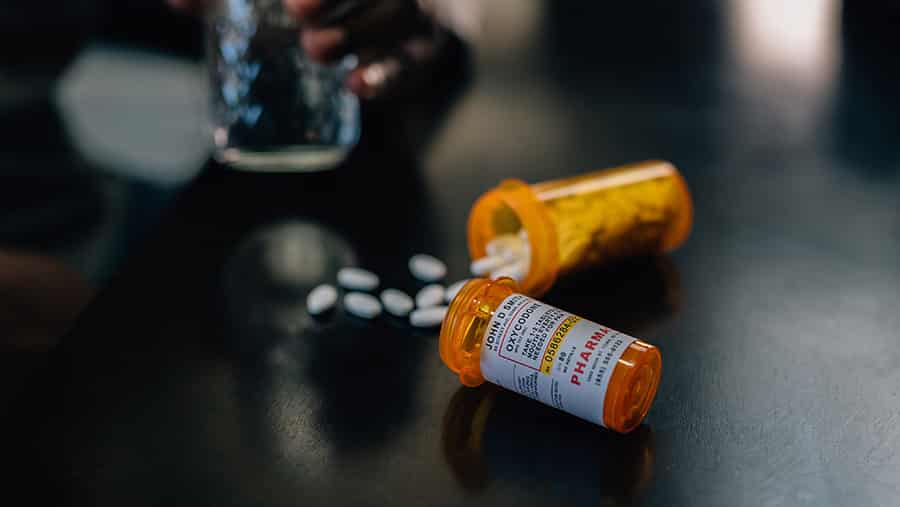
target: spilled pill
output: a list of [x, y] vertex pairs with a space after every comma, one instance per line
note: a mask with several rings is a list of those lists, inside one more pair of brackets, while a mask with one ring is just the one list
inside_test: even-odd
[[344, 308], [351, 314], [364, 319], [371, 319], [378, 316], [382, 312], [382, 307], [378, 300], [373, 296], [369, 294], [358, 292], [350, 292], [345, 295], [343, 300]]
[[507, 261], [500, 255], [493, 256], [489, 255], [472, 261], [470, 268], [471, 273], [475, 276], [482, 276], [502, 266]]
[[520, 240], [516, 240], [521, 242], [514, 247], [500, 252], [500, 257], [507, 262], [515, 261], [522, 258], [530, 255], [530, 248], [528, 243]]
[[464, 285], [469, 281], [469, 279], [465, 279], [454, 283], [447, 288], [445, 294], [445, 301], [447, 304], [451, 303], [456, 296]]
[[400, 317], [405, 317], [414, 309], [414, 303], [412, 298], [402, 291], [395, 289], [387, 289], [381, 292], [380, 297], [381, 302], [385, 310], [392, 315]]
[[336, 303], [338, 296], [337, 290], [332, 285], [326, 284], [321, 284], [313, 289], [307, 296], [306, 301], [307, 310], [312, 315], [319, 315], [331, 309]]
[[416, 294], [415, 298], [416, 306], [419, 308], [424, 308], [436, 306], [442, 303], [444, 299], [445, 290], [443, 286], [439, 284], [432, 284], [424, 287]]
[[348, 290], [361, 291], [373, 291], [379, 284], [379, 277], [372, 272], [359, 268], [348, 267], [338, 270], [337, 278], [339, 285]]
[[516, 234], [503, 234], [493, 238], [485, 245], [486, 253], [490, 256], [500, 256], [509, 255], [513, 252], [520, 251], [524, 245], [524, 241]]
[[528, 272], [529, 267], [529, 263], [527, 259], [523, 259], [504, 266], [496, 270], [491, 272], [491, 278], [498, 279], [496, 278], [507, 277], [511, 278], [518, 283], [521, 283], [524, 279]]
[[415, 254], [409, 260], [408, 265], [409, 269], [413, 276], [422, 281], [427, 282], [433, 282], [439, 280], [445, 276], [447, 271], [446, 265], [440, 260], [432, 256], [425, 254]]
[[437, 326], [441, 324], [447, 312], [447, 306], [434, 306], [429, 308], [421, 308], [414, 311], [410, 314], [410, 324], [415, 327], [424, 328]]

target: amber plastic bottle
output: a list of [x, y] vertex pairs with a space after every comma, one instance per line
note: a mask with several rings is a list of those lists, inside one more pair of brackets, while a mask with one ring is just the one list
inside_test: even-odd
[[530, 269], [520, 284], [521, 292], [538, 297], [549, 289], [560, 274], [630, 256], [646, 256], [670, 251], [681, 245], [689, 234], [692, 222], [692, 200], [684, 179], [672, 164], [662, 161], [647, 161], [558, 180], [549, 181], [530, 185], [520, 180], [506, 180], [480, 197], [472, 207], [468, 223], [468, 244], [472, 260], [486, 256], [486, 246], [495, 236], [527, 230], [530, 247]]
[[[516, 293], [516, 283], [507, 277], [496, 281], [473, 279], [464, 286], [451, 304], [441, 330], [439, 347], [442, 360], [459, 377], [462, 384], [474, 387], [486, 382], [486, 374], [497, 376], [490, 379], [501, 386], [531, 397], [621, 433], [631, 432], [644, 419], [654, 399], [661, 373], [661, 357], [656, 347]], [[498, 369], [497, 354], [503, 353], [515, 326], [520, 323], [521, 339], [532, 338], [532, 343], [524, 343], [523, 348], [533, 347], [534, 364], [520, 364], [512, 352], [509, 359], [499, 359], [502, 368]], [[601, 364], [606, 353], [612, 361], [607, 368]], [[601, 334], [605, 343], [599, 337], [592, 347], [588, 343]], [[593, 384], [600, 381], [602, 375], [605, 388]], [[615, 343], [621, 344], [621, 350], [614, 350]]]

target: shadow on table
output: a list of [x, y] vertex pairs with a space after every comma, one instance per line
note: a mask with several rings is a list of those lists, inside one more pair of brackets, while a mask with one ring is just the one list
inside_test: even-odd
[[460, 484], [474, 493], [505, 482], [516, 489], [527, 483], [535, 494], [546, 495], [548, 503], [560, 498], [590, 495], [595, 498], [604, 498], [627, 504], [647, 487], [652, 477], [655, 451], [653, 431], [644, 424], [630, 434], [622, 435], [601, 428], [490, 384], [476, 388], [460, 388], [452, 398], [444, 415], [442, 445], [447, 462]]
[[103, 216], [107, 211], [99, 183], [93, 169], [86, 164], [72, 145], [56, 107], [47, 99], [25, 102], [2, 112], [4, 126], [0, 128], [0, 234], [0, 243], [22, 247], [46, 249], [81, 241], [100, 225]]
[[900, 142], [900, 97], [896, 92], [900, 85], [900, 63], [896, 57], [900, 42], [896, 29], [900, 16], [900, 5], [887, 2], [844, 2], [842, 6], [842, 63], [831, 114], [827, 119], [832, 130], [829, 148], [850, 166], [873, 178], [894, 176], [897, 171], [900, 152], [897, 147]]
[[[336, 284], [336, 272], [344, 266], [360, 266], [381, 275], [381, 288], [394, 287], [411, 294], [419, 285], [408, 273], [406, 262], [410, 255], [433, 244], [430, 208], [418, 165], [408, 151], [375, 142], [365, 143], [344, 167], [332, 172], [302, 175], [276, 175], [263, 179], [251, 175], [229, 174], [227, 178], [245, 178], [248, 184], [232, 186], [237, 206], [218, 219], [243, 223], [241, 237], [224, 263], [221, 279], [222, 303], [227, 320], [225, 332], [237, 371], [236, 397], [243, 426], [253, 439], [277, 453], [279, 435], [271, 431], [272, 407], [303, 406], [305, 412], [277, 432], [302, 432], [323, 440], [316, 444], [343, 453], [363, 453], [386, 444], [413, 418], [422, 358], [435, 342], [413, 331], [405, 321], [384, 315], [371, 322], [347, 314], [340, 306], [323, 316], [311, 317], [304, 306], [307, 293], [321, 283]], [[241, 208], [256, 210], [255, 216], [239, 216]]]
[[683, 298], [678, 267], [670, 257], [664, 256], [636, 258], [562, 277], [542, 300], [567, 311], [639, 338], [678, 312], [683, 304]]
[[[479, 491], [507, 482], [514, 487], [524, 482], [535, 485], [534, 490], [547, 495], [548, 503], [562, 497], [591, 495], [627, 505], [648, 486], [651, 479], [654, 461], [654, 442], [652, 429], [644, 424], [628, 435], [620, 435], [491, 384], [485, 384], [478, 388], [460, 388], [448, 404], [443, 421], [443, 449], [446, 460], [460, 484], [468, 490]], [[559, 280], [545, 300], [566, 310], [631, 334], [638, 336], [664, 321], [681, 308], [681, 290], [678, 269], [669, 257], [661, 256], [626, 261]]]
[[[365, 120], [362, 143], [342, 168], [319, 174], [253, 174], [231, 171], [212, 163], [175, 201], [152, 237], [83, 313], [77, 326], [48, 355], [48, 365], [14, 398], [4, 450], [19, 472], [14, 485], [50, 504], [152, 504], [199, 494], [211, 503], [233, 502], [243, 493], [258, 503], [260, 495], [281, 493], [272, 487], [281, 468], [268, 466], [289, 457], [290, 477], [282, 485], [293, 494], [303, 483], [305, 471], [313, 477], [330, 460], [383, 448], [415, 418], [420, 359], [435, 343], [422, 336], [411, 337], [404, 324], [385, 319], [370, 325], [338, 312], [314, 322], [305, 312], [305, 294], [314, 283], [333, 281], [337, 268], [354, 263], [383, 275], [383, 285], [411, 291], [416, 285], [406, 272], [408, 255], [434, 246], [434, 218], [415, 153], [416, 142], [395, 126], [407, 110], [391, 115], [374, 113]], [[416, 103], [407, 109], [422, 113], [429, 105]], [[373, 383], [386, 394], [373, 397]], [[406, 347], [394, 347], [401, 337]]]

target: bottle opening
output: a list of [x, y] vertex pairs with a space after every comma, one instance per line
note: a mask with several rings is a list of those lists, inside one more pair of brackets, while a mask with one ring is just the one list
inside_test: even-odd
[[544, 206], [537, 198], [527, 184], [519, 180], [506, 180], [500, 185], [481, 196], [473, 206], [469, 216], [468, 237], [470, 254], [473, 259], [483, 258], [487, 253], [487, 244], [498, 236], [517, 233], [523, 229], [527, 232], [530, 251], [529, 268], [519, 285], [523, 293], [533, 296], [538, 296], [546, 292], [554, 283], [559, 267], [558, 241], [556, 227]]
[[448, 309], [447, 315], [441, 328], [439, 342], [439, 350], [442, 360], [453, 372], [458, 374], [461, 382], [467, 386], [474, 387], [483, 383], [484, 379], [480, 371], [479, 357], [482, 335], [489, 317], [478, 319], [480, 299], [478, 294], [484, 290], [485, 280], [475, 279], [466, 283], [456, 296]]
[[478, 386], [485, 382], [480, 365], [480, 357], [483, 338], [496, 307], [502, 300], [517, 289], [515, 282], [507, 277], [494, 281], [483, 279], [473, 279], [466, 283], [451, 303], [440, 332], [439, 350], [442, 360], [453, 372], [458, 374], [462, 384], [472, 387]]
[[523, 227], [522, 223], [515, 211], [505, 203], [501, 201], [494, 210], [491, 216], [492, 227], [494, 235], [515, 234], [519, 232]]

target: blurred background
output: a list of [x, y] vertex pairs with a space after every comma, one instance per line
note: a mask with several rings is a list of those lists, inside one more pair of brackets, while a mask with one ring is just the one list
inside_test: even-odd
[[[897, 178], [900, 130], [896, 23], [900, 20], [897, 2], [821, 0], [741, 0], [643, 4], [509, 0], [460, 0], [442, 3], [440, 19], [472, 48], [473, 81], [427, 144], [415, 146], [427, 177], [437, 185], [473, 173], [445, 171], [443, 167], [516, 167], [515, 176], [527, 179], [558, 167], [561, 171], [677, 153], [705, 177], [701, 190], [729, 187], [731, 175], [719, 179], [717, 167], [748, 165], [778, 167], [785, 157], [810, 163], [828, 159], [851, 167], [854, 177], [835, 175], [832, 187], [799, 170], [792, 179], [800, 199], [827, 200], [832, 189], [856, 193], [880, 192], [879, 180]], [[5, 2], [0, 5], [0, 301], [11, 344], [51, 343], [152, 229], [173, 198], [203, 170], [211, 148], [208, 123], [209, 91], [203, 68], [203, 26], [199, 17], [173, 11], [163, 0]], [[898, 210], [874, 209], [849, 235], [881, 234], [873, 228]], [[457, 195], [447, 192], [434, 195], [439, 209], [458, 207]], [[391, 114], [402, 115], [419, 106], [401, 103]], [[813, 231], [830, 225], [808, 220]], [[892, 253], [872, 251], [874, 258]]]
[[[783, 152], [813, 157], [824, 154], [845, 162], [877, 192], [879, 178], [896, 178], [900, 129], [896, 24], [900, 16], [897, 2], [821, 0], [739, 0], [642, 5], [542, 2], [534, 0], [461, 0], [446, 3], [441, 18], [473, 48], [475, 85], [450, 112], [445, 125], [425, 151], [426, 169], [470, 162], [516, 164], [523, 179], [545, 167], [589, 167], [597, 160], [628, 160], [689, 150], [698, 166], [710, 168], [748, 158], [773, 161]], [[5, 2], [0, 7], [0, 244], [13, 256], [34, 254], [80, 282], [85, 295], [109, 278], [132, 247], [147, 235], [174, 195], [202, 171], [210, 149], [207, 115], [209, 91], [204, 76], [202, 23], [197, 17], [172, 11], [162, 0]], [[0, 272], [23, 273], [0, 263]], [[16, 300], [16, 287], [2, 294]], [[33, 283], [12, 279], [8, 285]]]
[[[670, 305], [683, 313], [666, 331], [686, 339], [669, 347], [667, 357], [689, 362], [692, 347], [707, 347], [714, 359], [740, 353], [802, 358], [817, 334], [868, 336], [876, 374], [892, 375], [897, 341], [874, 324], [846, 329], [820, 318], [838, 312], [896, 330], [897, 261], [900, 257], [900, 58], [900, 3], [892, 0], [703, 0], [691, 2], [573, 2], [526, 0], [446, 0], [439, 17], [469, 47], [469, 72], [449, 73], [442, 81], [456, 81], [462, 91], [445, 107], [429, 107], [442, 97], [403, 99], [367, 109], [360, 148], [348, 164], [370, 179], [346, 179], [340, 184], [366, 186], [388, 169], [405, 183], [379, 197], [352, 188], [353, 196], [411, 220], [392, 231], [397, 245], [436, 248], [452, 267], [468, 265], [462, 233], [471, 200], [505, 176], [535, 181], [652, 157], [673, 160], [683, 171], [696, 198], [696, 230], [676, 261], [690, 304]], [[278, 180], [242, 179], [209, 162], [208, 89], [203, 66], [203, 25], [198, 17], [173, 11], [161, 0], [6, 1], [0, 4], [0, 403], [21, 391], [27, 377], [99, 292], [116, 283], [136, 255], [144, 253], [136, 287], [159, 274], [138, 313], [166, 298], [171, 287], [187, 287], [168, 325], [177, 328], [183, 319], [203, 331], [218, 323], [218, 309], [203, 319], [187, 301], [222, 273], [201, 271], [211, 257], [227, 258], [235, 240], [293, 205], [293, 188]], [[830, 370], [810, 359], [793, 377], [771, 375], [770, 382], [795, 389], [797, 411], [776, 419], [802, 435], [767, 426], [775, 390], [760, 388], [753, 420], [734, 394], [757, 371], [703, 369], [716, 380], [685, 375], [662, 386], [656, 411], [697, 419], [687, 432], [665, 431], [684, 421], [663, 421], [624, 447], [660, 447], [657, 499], [704, 497], [711, 505], [729, 504], [733, 494], [782, 493], [772, 477], [805, 484], [811, 475], [823, 480], [811, 490], [789, 489], [788, 504], [834, 493], [825, 476], [853, 477], [836, 498], [848, 500], [862, 491], [873, 504], [896, 497], [896, 463], [854, 475], [858, 463], [876, 461], [889, 446], [846, 435], [849, 422], [832, 422], [822, 406], [802, 400], [840, 400], [852, 420], [896, 403], [896, 394], [845, 381], [843, 356], [834, 351]], [[724, 414], [702, 464], [685, 470], [691, 481], [668, 474], [707, 441], [708, 414]], [[243, 259], [226, 285], [239, 308], [255, 293]], [[378, 244], [377, 232], [342, 215], [332, 223], [357, 244]], [[781, 474], [771, 474], [767, 447], [754, 441], [759, 432], [773, 449], [792, 448], [807, 459], [779, 462]], [[767, 330], [773, 349], [753, 352], [733, 329], [736, 321], [755, 339]], [[714, 491], [721, 474], [750, 475], [745, 489]], [[447, 401], [422, 388], [428, 414], [443, 414]], [[451, 405], [462, 412], [485, 401], [463, 393]], [[642, 489], [650, 459], [628, 463]], [[800, 414], [805, 406], [817, 415], [817, 442]], [[829, 469], [818, 452], [854, 458]], [[627, 330], [645, 319], [614, 310]], [[459, 476], [465, 487], [484, 488], [487, 478]], [[112, 302], [96, 320], [105, 320], [129, 304]], [[284, 231], [278, 228], [252, 240], [266, 245]], [[393, 129], [388, 119], [412, 117], [407, 129]], [[745, 465], [744, 471], [717, 466], [729, 457]], [[326, 195], [309, 206], [339, 202], [340, 195]], [[473, 457], [448, 455], [447, 462], [469, 464]], [[864, 402], [846, 384], [875, 397]], [[894, 428], [895, 414], [875, 421]], [[393, 479], [398, 485], [409, 479], [401, 468]], [[429, 129], [416, 128], [424, 115], [432, 121]], [[170, 264], [156, 265], [154, 256], [162, 252]], [[625, 301], [639, 307], [641, 293]], [[424, 449], [428, 434], [412, 447]], [[165, 241], [153, 242], [166, 226]], [[830, 396], [814, 395], [824, 385]], [[313, 188], [337, 188], [328, 181]], [[729, 408], [742, 416], [730, 421]]]
[[[832, 150], [876, 179], [884, 167], [896, 167], [898, 131], [897, 59], [890, 57], [899, 44], [892, 28], [900, 16], [896, 2], [821, 0], [698, 1], [675, 6], [661, 1], [640, 7], [509, 0], [461, 0], [447, 3], [441, 18], [474, 48], [477, 87], [452, 111], [451, 120], [428, 152], [439, 166], [449, 158], [459, 161], [508, 157], [511, 148], [530, 166], [579, 167], [564, 158], [589, 146], [619, 159], [666, 152], [658, 146], [634, 146], [633, 135], [616, 131], [614, 119], [621, 116], [649, 131], [683, 123], [665, 143], [693, 143], [698, 150], [729, 150], [731, 156], [773, 157], [784, 147]], [[107, 278], [135, 240], [144, 236], [174, 193], [201, 172], [209, 152], [208, 92], [202, 67], [203, 49], [202, 23], [197, 17], [175, 12], [161, 0], [2, 2], [0, 15], [0, 242], [7, 247], [50, 254], [64, 261], [94, 285]], [[742, 146], [723, 146], [722, 129], [752, 131], [753, 136], [735, 136]], [[445, 149], [464, 141], [469, 151]], [[503, 122], [507, 129], [490, 129], [490, 122]]]

